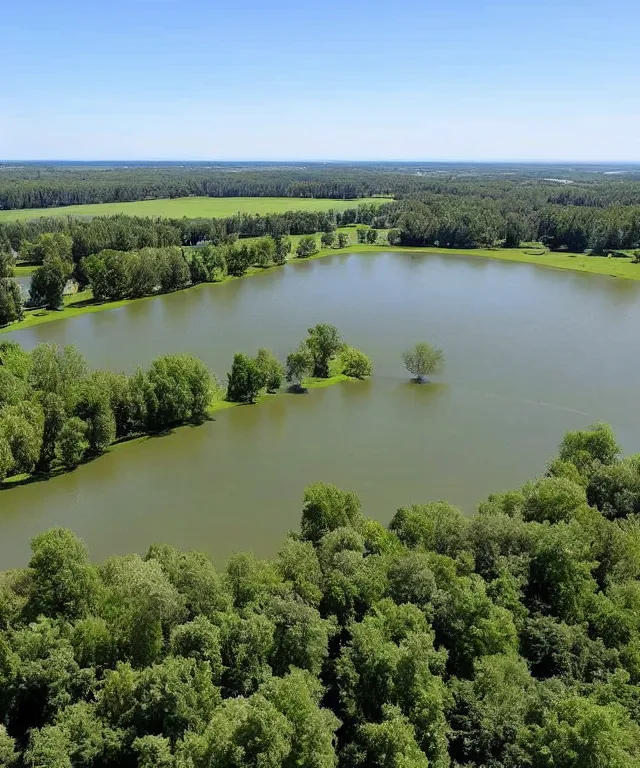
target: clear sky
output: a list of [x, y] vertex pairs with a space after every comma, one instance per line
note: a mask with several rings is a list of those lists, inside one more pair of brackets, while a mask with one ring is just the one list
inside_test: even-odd
[[0, 159], [357, 159], [486, 160], [503, 159], [640, 161], [640, 1], [631, 0], [269, 0], [7, 0], [0, 14], [3, 65], [0, 83]]

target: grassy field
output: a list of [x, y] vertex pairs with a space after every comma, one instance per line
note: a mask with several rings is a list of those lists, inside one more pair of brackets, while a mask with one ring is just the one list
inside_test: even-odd
[[[338, 229], [349, 235], [352, 244], [341, 250], [325, 249], [303, 261], [308, 261], [342, 253], [408, 252], [437, 254], [443, 256], [461, 255], [512, 262], [526, 263], [546, 267], [634, 280], [640, 280], [640, 264], [633, 264], [631, 258], [611, 258], [548, 252], [539, 247], [526, 246], [521, 248], [505, 249], [458, 249], [446, 251], [441, 248], [414, 248], [394, 247], [387, 245], [356, 244], [355, 226]], [[94, 302], [88, 289], [75, 295], [65, 296], [63, 309], [58, 311], [39, 310], [27, 310], [23, 320], [0, 329], [0, 334], [28, 328], [40, 324], [121, 307], [133, 301], [147, 301], [156, 297], [149, 296], [138, 299], [127, 299], [111, 302]], [[242, 278], [228, 277], [217, 283], [202, 283], [184, 290], [198, 289], [205, 285], [220, 285], [228, 281]], [[295, 262], [295, 249], [301, 236], [291, 236], [293, 250], [291, 261]], [[18, 267], [16, 273], [25, 275], [33, 271], [33, 267]], [[250, 268], [245, 276], [250, 276], [267, 271], [261, 268]], [[386, 232], [381, 231], [381, 237], [386, 239]], [[280, 269], [273, 266], [266, 270]]]
[[34, 273], [37, 268], [35, 265], [23, 266], [25, 265], [19, 265], [14, 267], [14, 277], [25, 277], [30, 276]]
[[0, 210], [0, 221], [28, 220], [42, 216], [67, 216], [90, 217], [120, 214], [145, 217], [188, 218], [219, 218], [232, 216], [238, 212], [256, 214], [279, 213], [294, 210], [323, 211], [331, 209], [338, 211], [342, 211], [365, 202], [384, 202], [390, 199], [379, 197], [348, 200], [298, 198], [248, 197], [214, 198], [210, 197], [188, 197], [184, 198], [147, 200], [132, 202], [79, 205], [51, 208], [10, 210]]

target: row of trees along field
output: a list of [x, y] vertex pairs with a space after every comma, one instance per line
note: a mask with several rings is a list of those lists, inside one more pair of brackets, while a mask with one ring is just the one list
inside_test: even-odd
[[272, 393], [281, 388], [285, 375], [294, 390], [301, 391], [303, 380], [310, 376], [325, 378], [337, 374], [361, 379], [372, 374], [371, 361], [364, 353], [346, 344], [335, 325], [319, 324], [311, 329], [298, 350], [287, 357], [286, 368], [268, 349], [260, 349], [255, 358], [240, 353], [235, 355], [225, 390], [201, 360], [188, 354], [162, 356], [153, 361], [146, 370], [139, 369], [132, 375], [107, 371], [91, 371], [77, 347], [40, 344], [28, 353], [13, 341], [0, 342], [0, 482], [13, 475], [36, 473], [46, 475], [52, 472], [72, 469], [85, 459], [100, 455], [114, 442], [136, 435], [161, 432], [181, 424], [203, 422], [215, 401], [224, 397], [231, 402], [253, 402], [263, 390]]
[[[74, 265], [72, 237], [64, 232], [42, 233], [21, 251], [31, 263], [40, 264], [32, 276], [28, 306], [58, 309], [63, 305], [63, 296], [68, 280], [73, 278], [81, 289], [90, 286], [94, 300], [100, 301], [142, 297], [153, 293], [174, 291], [197, 283], [219, 281], [228, 275], [241, 276], [251, 267], [265, 268], [284, 264], [293, 250], [289, 235], [263, 237], [239, 242], [235, 235], [228, 236], [218, 245], [207, 245], [194, 249], [185, 249], [177, 246], [149, 247], [134, 251], [106, 249], [83, 258]], [[23, 318], [21, 291], [11, 279], [15, 260], [10, 251], [0, 252], [0, 326]], [[301, 238], [295, 250], [296, 257], [305, 258], [318, 253], [319, 247], [341, 249], [352, 242], [348, 234], [335, 231], [335, 224], [319, 237], [308, 235]], [[377, 241], [377, 230], [358, 228], [358, 241], [373, 242]]]
[[[505, 198], [513, 194], [538, 206], [547, 202], [593, 206], [640, 204], [640, 176], [637, 169], [628, 168], [617, 178], [603, 175], [602, 169], [552, 166], [457, 165], [404, 163], [354, 164], [310, 164], [303, 165], [227, 165], [179, 164], [123, 166], [15, 164], [0, 164], [0, 209], [38, 208], [82, 204], [193, 196], [228, 197], [290, 197], [350, 199], [376, 195], [415, 196], [426, 192], [480, 197]], [[565, 183], [553, 182], [560, 173]]]
[[[91, 287], [94, 299], [99, 301], [132, 298], [179, 289], [196, 283], [222, 280], [226, 275], [241, 276], [251, 267], [265, 267], [284, 264], [291, 252], [289, 235], [267, 236], [239, 242], [235, 234], [227, 236], [216, 245], [209, 245], [193, 250], [185, 250], [178, 246], [147, 247], [130, 251], [108, 248], [74, 261], [74, 241], [66, 232], [41, 233], [33, 242], [24, 243], [21, 253], [40, 265], [32, 277], [29, 301], [31, 307], [61, 308], [63, 301], [63, 293], [69, 279], [74, 278], [80, 288]], [[413, 211], [398, 213], [398, 208], [390, 207], [374, 216], [373, 226], [357, 228], [357, 243], [372, 244], [386, 242], [393, 246], [430, 246], [444, 248], [496, 247], [496, 218], [470, 214], [461, 218], [436, 221]], [[634, 260], [640, 262], [640, 217], [633, 216], [628, 228], [598, 229], [592, 237], [585, 232], [579, 233], [571, 224], [562, 239], [570, 243], [570, 249], [578, 250], [581, 244], [590, 243], [594, 253], [628, 256], [623, 249], [634, 248]], [[12, 279], [14, 257], [10, 250], [0, 251], [0, 327], [23, 318], [22, 296]], [[316, 254], [320, 248], [345, 248], [351, 241], [348, 234], [336, 231], [333, 221], [319, 239], [311, 234], [302, 236], [296, 248], [296, 256], [303, 258]], [[516, 222], [511, 221], [519, 235], [509, 234], [499, 243], [506, 246], [519, 244], [524, 232]], [[391, 227], [382, 242], [377, 227]], [[550, 245], [554, 237], [541, 236], [542, 241]]]
[[0, 582], [0, 757], [3, 766], [62, 768], [409, 768], [490, 766], [494, 768], [633, 768], [640, 759], [640, 456], [623, 459], [609, 427], [567, 433], [545, 476], [512, 491], [490, 496], [471, 518], [443, 501], [400, 508], [386, 527], [364, 515], [356, 494], [321, 483], [305, 490], [299, 533], [289, 535], [273, 560], [235, 553], [219, 571], [205, 554], [154, 544], [145, 555], [117, 556], [95, 566], [72, 531], [54, 528], [34, 538], [28, 568], [3, 573]]
[[22, 260], [37, 263], [42, 261], [46, 248], [42, 243], [42, 235], [63, 234], [71, 238], [71, 254], [74, 261], [104, 249], [125, 250], [172, 245], [192, 246], [202, 242], [218, 243], [230, 237], [248, 237], [298, 235], [334, 230], [338, 226], [360, 223], [372, 224], [377, 209], [377, 205], [364, 203], [355, 208], [340, 212], [293, 211], [280, 214], [242, 214], [222, 219], [171, 219], [136, 217], [121, 215], [84, 220], [71, 217], [39, 218], [26, 221], [0, 222], [0, 250], [17, 252]]
[[538, 208], [524, 205], [517, 195], [507, 200], [480, 199], [431, 195], [426, 197], [402, 200], [381, 206], [371, 222], [375, 228], [395, 229], [397, 244], [409, 246], [430, 246], [467, 248], [503, 246], [518, 247], [521, 242], [538, 241], [554, 250], [565, 250], [576, 253], [590, 250], [597, 253], [640, 248], [640, 205], [597, 207], [569, 205], [548, 205]]
[[250, 168], [181, 167], [93, 168], [19, 166], [0, 166], [0, 209], [40, 208], [79, 204], [132, 201], [156, 198], [171, 198], [191, 196], [230, 197], [275, 197], [352, 199], [413, 189], [420, 181], [416, 177], [372, 169], [351, 167], [342, 164], [324, 168], [320, 166], [303, 168], [290, 167]]
[[451, 193], [426, 195], [398, 200], [380, 205], [365, 203], [343, 212], [294, 211], [282, 214], [262, 215], [241, 214], [224, 219], [157, 219], [125, 216], [97, 217], [89, 221], [64, 217], [0, 223], [0, 250], [17, 252], [23, 260], [37, 262], [42, 259], [41, 236], [59, 232], [71, 237], [71, 254], [74, 261], [101, 250], [130, 250], [171, 245], [194, 245], [202, 242], [219, 243], [232, 236], [245, 237], [300, 235], [333, 230], [337, 227], [355, 224], [369, 225], [377, 229], [393, 229], [396, 233], [396, 244], [411, 246], [437, 246], [445, 248], [516, 247], [522, 242], [539, 241], [553, 249], [579, 253], [589, 249], [597, 254], [640, 248], [640, 204], [597, 206], [550, 203], [537, 206], [535, 199], [521, 198], [514, 189], [511, 194], [503, 198], [465, 196]]

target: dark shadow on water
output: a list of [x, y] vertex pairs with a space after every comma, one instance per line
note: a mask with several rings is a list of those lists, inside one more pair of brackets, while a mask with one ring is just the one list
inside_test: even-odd
[[345, 401], [354, 403], [368, 397], [372, 392], [374, 384], [370, 377], [365, 379], [353, 379], [340, 383], [339, 390], [342, 397]]
[[298, 384], [292, 384], [286, 389], [287, 393], [300, 395], [301, 394], [308, 394], [309, 392], [308, 388], [303, 387]]
[[[148, 440], [161, 437], [165, 437], [174, 433], [176, 427], [169, 427], [162, 430], [149, 433], [141, 433], [129, 435], [119, 438], [112, 443], [103, 454], [94, 454], [84, 457], [77, 467], [69, 469], [62, 467], [58, 467], [48, 472], [35, 472], [22, 479], [8, 483], [0, 482], [0, 492], [6, 491], [23, 486], [35, 483], [45, 482], [60, 476], [75, 471], [78, 467], [92, 462], [101, 458], [113, 448], [122, 444], [143, 439]], [[200, 422], [193, 422], [175, 426], [193, 427], [197, 427], [208, 421], [214, 421], [213, 417], [207, 416]]]

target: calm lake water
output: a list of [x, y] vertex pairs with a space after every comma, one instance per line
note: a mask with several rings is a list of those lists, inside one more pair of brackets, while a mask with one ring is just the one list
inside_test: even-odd
[[[203, 358], [223, 378], [236, 351], [254, 352], [267, 345], [283, 358], [317, 321], [337, 324], [346, 339], [371, 355], [376, 373], [370, 382], [344, 384], [305, 395], [279, 395], [259, 405], [221, 411], [211, 423], [124, 446], [68, 475], [0, 492], [0, 569], [25, 564], [30, 537], [52, 525], [69, 526], [85, 539], [95, 559], [130, 551], [144, 551], [153, 540], [210, 551], [220, 563], [235, 549], [252, 549], [261, 556], [274, 554], [287, 531], [298, 527], [302, 489], [312, 481], [329, 481], [354, 490], [361, 496], [365, 513], [387, 523], [399, 506], [443, 498], [470, 512], [489, 493], [514, 487], [543, 470], [565, 431], [603, 420], [613, 425], [626, 451], [640, 451], [640, 410], [637, 406], [640, 360], [634, 352], [640, 320], [640, 283], [467, 257], [384, 253], [337, 255], [222, 285], [206, 285], [113, 310], [44, 325], [10, 335], [29, 349], [41, 341], [77, 344], [93, 365], [129, 371], [163, 353], [189, 351]], [[435, 383], [424, 387], [408, 382], [400, 360], [402, 349], [423, 338], [444, 347], [447, 367]]]

